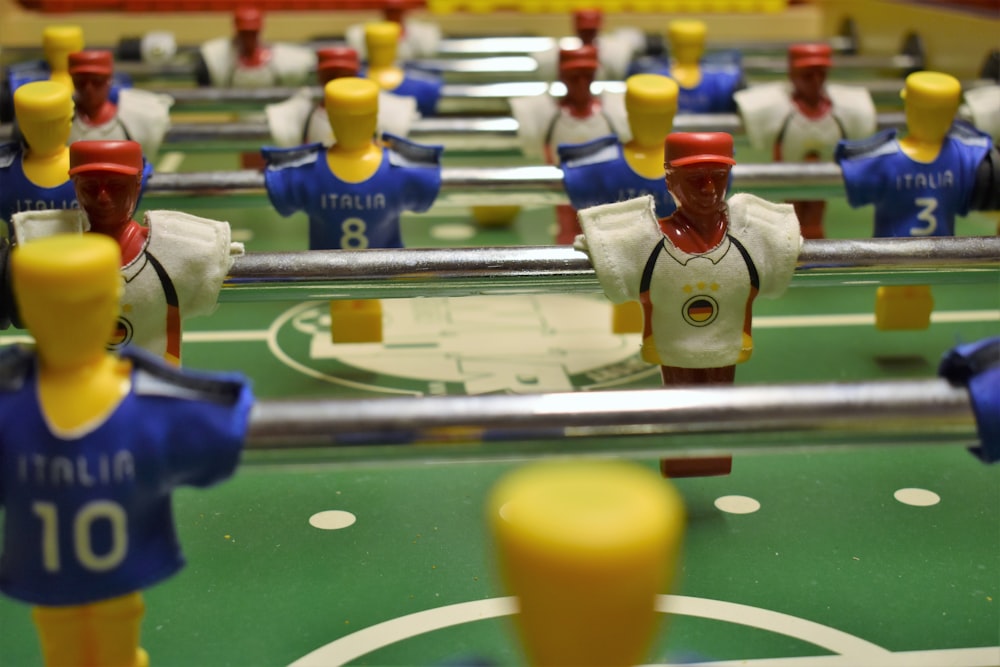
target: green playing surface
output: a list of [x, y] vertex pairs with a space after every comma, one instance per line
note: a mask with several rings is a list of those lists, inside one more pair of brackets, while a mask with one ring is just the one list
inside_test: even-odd
[[[829, 451], [801, 447], [784, 453], [739, 455], [730, 476], [678, 480], [690, 517], [678, 586], [661, 603], [670, 613], [649, 662], [717, 661], [729, 665], [1000, 665], [1000, 477], [959, 447], [891, 448], [860, 440], [854, 449]], [[430, 665], [469, 657], [516, 665], [521, 659], [510, 626], [511, 605], [496, 578], [483, 518], [485, 497], [494, 481], [518, 462], [434, 463], [386, 460], [380, 465], [335, 465], [316, 452], [303, 457], [250, 452], [233, 480], [207, 491], [182, 490], [174, 496], [177, 522], [189, 565], [180, 575], [148, 591], [143, 643], [156, 666], [288, 665], [312, 655], [300, 664]], [[243, 370], [261, 398], [504, 393], [656, 387], [659, 374], [638, 359], [638, 337], [609, 334], [610, 307], [600, 295], [550, 295], [385, 301], [385, 343], [330, 345], [325, 303], [224, 302], [213, 316], [187, 322], [183, 363], [192, 368]], [[994, 335], [1000, 330], [1000, 284], [992, 282], [935, 286], [935, 320], [926, 332], [877, 332], [872, 324], [873, 286], [793, 287], [778, 301], [757, 300], [753, 359], [737, 371], [738, 384], [933, 377], [940, 354], [956, 343]], [[550, 244], [553, 215], [548, 209], [524, 210], [510, 229], [482, 229], [461, 209], [405, 218], [404, 235], [408, 246]], [[192, 199], [155, 202], [159, 205], [228, 219], [249, 251], [306, 249], [305, 216], [282, 219], [259, 197], [207, 203]], [[28, 607], [0, 598], [0, 666], [41, 664]], [[851, 211], [843, 201], [831, 201], [827, 216], [828, 237], [870, 236], [870, 210]], [[181, 170], [235, 169], [234, 155], [180, 147], [160, 157]], [[996, 218], [977, 214], [957, 224], [961, 234], [995, 234]], [[559, 443], [537, 442], [536, 451], [552, 452]]]

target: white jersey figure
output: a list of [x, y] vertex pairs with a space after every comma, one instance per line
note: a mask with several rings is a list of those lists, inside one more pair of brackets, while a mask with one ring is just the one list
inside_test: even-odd
[[640, 301], [644, 311], [643, 360], [678, 369], [721, 369], [746, 360], [752, 350], [751, 307], [756, 295], [776, 298], [784, 292], [793, 275], [801, 243], [797, 220], [791, 205], [772, 203], [749, 194], [738, 194], [725, 201], [725, 187], [732, 162], [732, 137], [721, 133], [673, 133], [667, 138], [668, 181], [680, 207], [672, 216], [658, 221], [651, 195], [579, 211], [582, 234], [575, 245], [588, 253], [606, 296], [613, 302]]
[[[794, 162], [832, 161], [838, 141], [861, 139], [873, 135], [877, 128], [876, 109], [867, 88], [826, 83], [828, 71], [832, 63], [832, 50], [829, 44], [793, 44], [788, 50], [789, 80], [750, 87], [736, 92], [734, 98], [751, 145], [760, 150], [770, 150], [775, 161]], [[793, 201], [803, 234], [808, 238], [824, 238], [823, 220], [826, 203], [822, 200], [799, 200]]]
[[[403, 17], [406, 6], [405, 0], [386, 0], [382, 5], [384, 20], [399, 24], [401, 29], [397, 49], [397, 57], [403, 61], [408, 61], [437, 56], [442, 36], [440, 27], [436, 24]], [[345, 40], [350, 47], [356, 50], [363, 60], [367, 60], [367, 53], [364, 23], [348, 26], [345, 33]]]
[[[336, 140], [323, 104], [318, 104], [311, 89], [303, 88], [290, 98], [282, 102], [265, 106], [265, 113], [273, 143], [277, 147], [292, 147], [312, 143], [321, 143], [328, 148]], [[415, 98], [399, 96], [386, 91], [380, 91], [378, 103], [377, 134], [387, 133], [403, 137], [407, 136], [414, 122], [420, 118]], [[348, 47], [332, 47], [317, 50], [317, 77], [321, 88], [334, 78], [358, 76], [360, 65], [357, 51]]]
[[[125, 225], [105, 226], [105, 213], [92, 205], [100, 195], [100, 179], [134, 177], [141, 175], [142, 157], [137, 143], [126, 141], [83, 141], [71, 145], [71, 175], [77, 188], [81, 209], [38, 211], [16, 214], [13, 220], [15, 239], [18, 244], [29, 243], [35, 239], [61, 233], [106, 233], [117, 240], [122, 249], [122, 274], [124, 285], [118, 327], [108, 348], [115, 349], [131, 343], [176, 363], [180, 360], [181, 323], [184, 318], [207, 314], [214, 310], [222, 284], [236, 256], [244, 253], [242, 244], [232, 242], [228, 223], [172, 211], [151, 211], [146, 213], [143, 227], [131, 219], [135, 196], [114, 203], [119, 211], [128, 210]], [[121, 171], [110, 171], [110, 164]]]
[[[575, 32], [584, 46], [593, 46], [597, 49], [598, 65], [595, 76], [599, 80], [625, 80], [629, 65], [637, 53], [643, 50], [645, 43], [645, 36], [639, 29], [624, 27], [599, 34], [604, 14], [600, 9], [577, 9], [573, 14]], [[559, 49], [555, 47], [531, 54], [537, 64], [536, 74], [542, 81], [553, 81], [559, 75]]]
[[236, 10], [234, 19], [236, 32], [235, 38], [222, 37], [208, 41], [200, 47], [199, 52], [207, 81], [202, 82], [216, 87], [233, 88], [246, 88], [297, 85], [302, 85], [308, 80], [316, 65], [315, 53], [309, 48], [291, 44], [278, 43], [264, 46], [260, 43], [259, 36], [262, 26], [262, 15], [258, 9], [249, 6]]
[[118, 88], [116, 102], [111, 100], [113, 77], [113, 56], [110, 51], [88, 50], [70, 54], [68, 67], [74, 85], [76, 110], [71, 129], [69, 141], [90, 140], [131, 140], [139, 143], [147, 160], [153, 161], [171, 124], [170, 111], [174, 101], [170, 96], [134, 88]]

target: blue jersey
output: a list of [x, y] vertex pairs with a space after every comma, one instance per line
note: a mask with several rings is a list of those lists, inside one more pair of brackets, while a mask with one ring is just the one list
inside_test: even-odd
[[875, 207], [874, 237], [953, 236], [955, 216], [968, 214], [975, 183], [976, 170], [990, 151], [990, 137], [962, 121], [956, 121], [944, 141], [939, 154], [932, 163], [916, 162], [902, 151], [893, 128], [863, 140], [851, 141], [843, 140], [838, 143], [834, 157], [841, 167], [849, 203], [853, 208], [872, 203]]
[[184, 564], [173, 524], [170, 493], [181, 485], [206, 486], [230, 476], [238, 462], [253, 397], [247, 384], [240, 376], [199, 374], [170, 366], [140, 350], [127, 350], [121, 355], [132, 362], [132, 388], [110, 415], [81, 433], [53, 433], [40, 409], [34, 353], [10, 347], [0, 355], [0, 505], [5, 511], [3, 550], [0, 560], [0, 589], [9, 596], [36, 605], [55, 606], [84, 604], [123, 595], [159, 582], [177, 572]]
[[[739, 58], [728, 53], [723, 56], [706, 58], [700, 63], [701, 79], [697, 86], [690, 88], [679, 85], [678, 98], [678, 111], [688, 113], [719, 113], [736, 111], [736, 105], [732, 95], [744, 86], [744, 80], [741, 62]], [[628, 75], [643, 73], [658, 74], [672, 78], [670, 60], [662, 57], [642, 57], [630, 64]]]
[[[50, 188], [37, 185], [28, 179], [24, 173], [22, 161], [23, 153], [23, 145], [17, 142], [0, 143], [0, 219], [10, 225], [13, 214], [25, 211], [79, 208], [73, 183], [68, 176], [65, 182]], [[142, 185], [143, 190], [153, 171], [152, 164], [144, 161]]]
[[399, 86], [389, 92], [402, 97], [411, 97], [415, 99], [419, 113], [424, 117], [433, 116], [436, 112], [436, 108], [441, 96], [443, 81], [441, 76], [424, 70], [407, 68], [404, 72], [404, 77]]
[[667, 217], [675, 211], [676, 205], [668, 191], [663, 177], [650, 179], [637, 174], [626, 161], [620, 141], [614, 136], [608, 136], [587, 143], [571, 145], [563, 144], [558, 147], [565, 188], [574, 209], [582, 209], [648, 195], [653, 196], [656, 215], [660, 218]]
[[[46, 61], [30, 61], [10, 65], [7, 69], [7, 80], [11, 95], [22, 85], [33, 82], [49, 80], [51, 75], [51, 69]], [[112, 76], [112, 85], [108, 97], [111, 102], [117, 104], [119, 91], [123, 88], [133, 88], [133, 82], [128, 75], [116, 72]]]
[[265, 183], [270, 201], [279, 213], [286, 216], [301, 210], [309, 215], [309, 249], [351, 249], [403, 247], [399, 219], [404, 211], [424, 212], [433, 204], [441, 184], [440, 161], [442, 147], [421, 145], [387, 134], [382, 137], [385, 144], [381, 163], [371, 178], [359, 183], [345, 182], [335, 176], [328, 166], [325, 147], [318, 143], [295, 148], [263, 148], [262, 152], [266, 160]]

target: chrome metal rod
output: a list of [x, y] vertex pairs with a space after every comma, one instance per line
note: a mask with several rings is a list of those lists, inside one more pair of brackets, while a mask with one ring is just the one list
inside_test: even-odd
[[[559, 82], [521, 81], [515, 82], [468, 84], [447, 84], [443, 86], [438, 113], [448, 113], [475, 112], [480, 107], [509, 112], [508, 100], [513, 97], [540, 95], [548, 93], [558, 97], [565, 95], [565, 86]], [[157, 88], [156, 91], [173, 96], [176, 108], [197, 105], [240, 105], [259, 108], [266, 104], [282, 101], [296, 93], [300, 88], [282, 87], [254, 88]], [[881, 79], [868, 81], [850, 81], [846, 83], [867, 88], [874, 96], [896, 96], [902, 88], [902, 80]], [[593, 83], [592, 90], [595, 94], [624, 91], [624, 83], [620, 81], [599, 81]], [[964, 88], [980, 87], [994, 82], [987, 80], [974, 80], [962, 83]], [[311, 86], [312, 94], [319, 100], [321, 90], [316, 86]], [[750, 79], [750, 85], [765, 81]]]
[[[501, 205], [541, 205], [568, 201], [563, 187], [561, 170], [554, 166], [526, 166], [522, 167], [443, 167], [442, 184], [436, 206]], [[773, 197], [821, 198], [843, 196], [843, 183], [839, 166], [833, 163], [778, 163], [774, 164], [738, 164], [733, 169], [733, 185], [736, 190], [750, 191]], [[168, 193], [195, 196], [221, 195], [239, 192], [262, 192], [265, 178], [260, 171], [230, 171], [177, 173], [154, 173], [147, 185], [147, 194], [154, 197]]]
[[[975, 424], [967, 392], [938, 379], [832, 384], [762, 385], [715, 388], [664, 389], [513, 395], [418, 397], [324, 400], [268, 400], [258, 402], [252, 410], [247, 444], [250, 449], [330, 447], [332, 456], [345, 455], [336, 445], [355, 445], [349, 456], [355, 461], [377, 462], [395, 458], [403, 450], [420, 457], [476, 457], [485, 455], [550, 456], [581, 452], [619, 455], [634, 454], [638, 449], [673, 456], [707, 451], [737, 451], [837, 445], [850, 446], [936, 444], [948, 442], [967, 446], [975, 442]], [[422, 446], [434, 441], [465, 442], [472, 446], [428, 450]], [[652, 436], [625, 443], [609, 436]]]
[[[600, 293], [600, 286], [587, 255], [569, 246], [337, 250], [279, 253], [250, 253], [236, 259], [219, 298], [224, 301], [325, 299], [406, 298], [420, 296], [449, 297], [538, 293]], [[991, 284], [994, 289], [1000, 286], [1000, 237], [950, 237], [805, 241], [800, 253], [793, 286], [965, 283]]]
[[[513, 117], [430, 117], [415, 122], [408, 136], [415, 140], [428, 143], [443, 143], [449, 148], [457, 147], [466, 150], [496, 150], [515, 151], [520, 147], [517, 140], [518, 124]], [[269, 128], [264, 120], [223, 123], [174, 123], [165, 138], [165, 143], [191, 142], [244, 141], [266, 145], [271, 139]], [[674, 118], [674, 129], [678, 131], [703, 131], [743, 133], [741, 118], [736, 114], [680, 114]], [[903, 112], [879, 113], [877, 120], [879, 129], [904, 126], [905, 118]], [[11, 135], [11, 126], [0, 126], [0, 138]]]

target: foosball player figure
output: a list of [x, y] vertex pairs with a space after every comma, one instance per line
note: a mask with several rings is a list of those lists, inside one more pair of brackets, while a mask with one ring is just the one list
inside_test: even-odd
[[260, 37], [263, 25], [262, 11], [254, 7], [240, 7], [234, 13], [235, 36], [217, 38], [202, 44], [199, 50], [199, 61], [196, 77], [199, 85], [227, 88], [254, 88], [274, 86], [302, 85], [307, 82], [315, 68], [316, 60], [314, 51], [306, 47], [284, 43], [264, 44]]
[[17, 245], [29, 245], [56, 233], [81, 233], [85, 231], [111, 237], [119, 247], [120, 273], [125, 285], [116, 329], [108, 347], [114, 351], [130, 343], [174, 363], [180, 363], [182, 319], [213, 312], [224, 279], [233, 263], [233, 255], [242, 253], [242, 244], [231, 244], [229, 223], [206, 219], [175, 211], [148, 211], [142, 226], [132, 218], [140, 195], [144, 162], [140, 145], [131, 141], [80, 141], [71, 145], [69, 171], [82, 210], [23, 212], [14, 216], [14, 234]]
[[[574, 31], [583, 46], [594, 46], [597, 50], [599, 64], [595, 76], [600, 80], [621, 80], [625, 78], [628, 67], [636, 53], [643, 49], [646, 41], [645, 35], [639, 30], [634, 28], [620, 28], [613, 31], [602, 31], [603, 11], [597, 8], [575, 9], [572, 14]], [[537, 74], [540, 79], [550, 81], [558, 76], [558, 66], [559, 48], [556, 47], [532, 54], [537, 63]]]
[[5, 515], [0, 573], [0, 592], [31, 606], [46, 666], [87, 665], [146, 667], [150, 659], [139, 643], [144, 604], [140, 591], [170, 577], [184, 566], [171, 513], [171, 492], [178, 486], [206, 487], [229, 477], [238, 464], [253, 399], [246, 381], [239, 376], [182, 372], [139, 350], [128, 349], [114, 355], [104, 348], [117, 319], [122, 282], [119, 272], [119, 247], [102, 235], [60, 235], [15, 248], [12, 258], [12, 276], [20, 314], [35, 340], [35, 348], [6, 347], [0, 357], [0, 505]]
[[[1000, 157], [989, 136], [955, 117], [960, 102], [961, 86], [957, 79], [942, 73], [922, 71], [907, 76], [903, 92], [906, 136], [898, 139], [896, 129], [886, 130], [864, 140], [839, 142], [834, 158], [841, 166], [849, 204], [854, 207], [874, 204], [874, 237], [925, 237], [954, 235], [955, 217], [973, 210], [995, 210], [1000, 208]], [[876, 326], [882, 330], [924, 329], [929, 326], [933, 300], [929, 286], [883, 286], [878, 288], [875, 308]]]
[[[50, 80], [73, 86], [68, 66], [68, 58], [70, 54], [84, 50], [84, 41], [82, 29], [74, 25], [56, 25], [44, 28], [42, 35], [42, 43], [45, 59], [41, 61], [32, 61], [14, 64], [8, 67], [0, 88], [0, 122], [13, 121], [12, 95], [21, 86], [31, 82]], [[116, 101], [121, 90], [132, 86], [131, 78], [119, 73], [113, 75], [109, 94], [111, 101]]]
[[[330, 147], [335, 140], [322, 99], [317, 103], [311, 89], [303, 88], [294, 96], [283, 102], [265, 106], [265, 113], [274, 146], [291, 147], [318, 142]], [[407, 136], [413, 123], [420, 118], [414, 98], [395, 95], [386, 91], [380, 91], [377, 133], [387, 132], [397, 136]], [[349, 47], [328, 47], [317, 50], [317, 78], [321, 89], [334, 78], [357, 77], [361, 68], [357, 52]]]
[[[656, 217], [665, 218], [675, 211], [675, 203], [667, 188], [663, 173], [663, 147], [676, 113], [678, 88], [676, 82], [664, 76], [652, 74], [637, 74], [626, 80], [625, 104], [630, 138], [624, 145], [614, 134], [584, 144], [560, 145], [558, 151], [563, 173], [564, 185], [572, 207], [577, 210], [648, 195], [653, 197]], [[642, 312], [636, 301], [613, 305], [612, 331], [617, 334], [642, 332]], [[574, 220], [575, 236], [580, 233], [579, 224]]]
[[[832, 49], [827, 43], [793, 44], [788, 50], [789, 81], [758, 85], [735, 92], [735, 98], [747, 135], [754, 148], [772, 151], [775, 162], [797, 162], [832, 161], [837, 143], [843, 139], [860, 139], [872, 135], [877, 129], [876, 109], [869, 92], [863, 87], [825, 83], [832, 63]], [[824, 238], [823, 222], [826, 200], [798, 200], [792, 202], [805, 238]]]
[[443, 81], [439, 74], [410, 66], [402, 67], [398, 59], [399, 24], [387, 21], [367, 23], [364, 30], [367, 58], [366, 68], [364, 76], [373, 81], [382, 89], [398, 96], [414, 98], [419, 114], [426, 117], [434, 115], [441, 96]]
[[[434, 57], [438, 55], [442, 36], [440, 27], [434, 23], [407, 18], [405, 11], [415, 5], [404, 0], [387, 0], [381, 3], [384, 21], [395, 23], [400, 26], [397, 50], [398, 56], [403, 61]], [[348, 26], [345, 32], [345, 41], [359, 53], [363, 58], [367, 57], [365, 38], [365, 23]]]
[[110, 96], [114, 66], [112, 52], [102, 50], [88, 50], [69, 54], [68, 62], [74, 90], [75, 113], [69, 142], [84, 140], [132, 140], [139, 143], [148, 161], [154, 160], [170, 126], [170, 109], [174, 102], [170, 96], [133, 88], [120, 90], [115, 103]]
[[9, 235], [14, 214], [23, 211], [74, 208], [78, 206], [75, 190], [68, 176], [69, 164], [68, 144], [74, 112], [71, 87], [52, 81], [38, 81], [23, 85], [14, 93], [14, 104], [21, 140], [0, 144], [0, 217], [6, 224], [6, 230]]
[[[666, 183], [677, 204], [677, 210], [663, 219], [658, 217], [651, 195], [581, 210], [579, 214], [583, 234], [577, 238], [577, 247], [588, 253], [606, 296], [614, 303], [639, 301], [644, 318], [642, 359], [660, 365], [664, 386], [733, 384], [736, 364], [749, 360], [753, 347], [751, 334], [752, 304], [758, 295], [776, 299], [786, 290], [794, 272], [802, 239], [792, 205], [772, 203], [749, 194], [736, 194], [727, 201], [726, 194], [733, 161], [733, 137], [724, 133], [672, 133], [665, 140], [664, 155]], [[696, 459], [664, 462], [667, 476], [727, 473], [730, 465], [727, 457], [723, 464], [710, 459], [701, 470]]]
[[706, 25], [703, 21], [683, 19], [671, 21], [668, 26], [669, 59], [659, 57], [641, 58], [630, 67], [629, 73], [656, 73], [671, 77], [677, 81], [680, 87], [678, 107], [681, 112], [692, 113], [723, 113], [736, 111], [733, 94], [745, 86], [741, 63], [738, 54], [731, 52], [705, 57]]
[[640, 465], [617, 461], [574, 460], [531, 464], [513, 471], [499, 481], [490, 494], [487, 510], [500, 575], [506, 589], [517, 598], [519, 613], [513, 617], [527, 665], [633, 665], [646, 663], [662, 615], [656, 611], [656, 597], [670, 590], [677, 567], [686, 517], [680, 494], [653, 471]]
[[[597, 53], [594, 47], [587, 46], [576, 49], [560, 51], [560, 81], [566, 86], [566, 95], [559, 100], [547, 94], [510, 99], [510, 104], [513, 116], [518, 123], [518, 135], [522, 153], [528, 157], [541, 157], [549, 164], [559, 164], [558, 146], [562, 144], [579, 144], [610, 135], [618, 135], [627, 130], [627, 121], [621, 97], [607, 96], [595, 97], [591, 91], [597, 65]], [[556, 210], [558, 229], [555, 241], [560, 244], [571, 244], [579, 228], [576, 219], [576, 211], [571, 205], [557, 205]]]
[[[341, 78], [330, 82], [324, 87], [325, 107], [337, 142], [328, 148], [316, 143], [292, 149], [264, 148], [262, 152], [266, 161], [265, 182], [270, 202], [281, 215], [288, 216], [297, 211], [305, 211], [309, 217], [309, 249], [402, 248], [400, 217], [404, 211], [424, 212], [433, 204], [441, 185], [440, 159], [442, 150], [441, 146], [423, 146], [386, 133], [379, 142], [374, 138], [378, 113], [379, 87], [369, 79]], [[331, 334], [334, 342], [377, 342], [382, 340], [381, 302], [370, 301], [335, 301], [331, 303]]]

